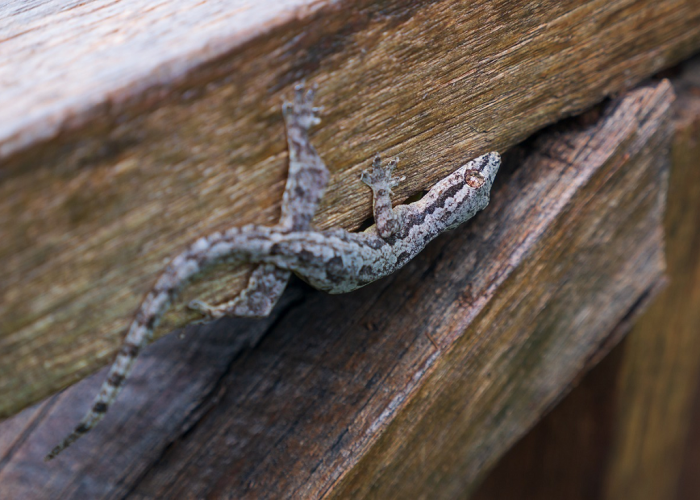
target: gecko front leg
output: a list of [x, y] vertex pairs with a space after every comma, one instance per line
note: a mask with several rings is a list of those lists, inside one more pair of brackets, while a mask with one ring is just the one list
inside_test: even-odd
[[[363, 171], [360, 179], [371, 188], [373, 192], [373, 212], [378, 234], [385, 239], [389, 238], [399, 231], [401, 222], [393, 208], [391, 199], [392, 189], [405, 179], [405, 176], [400, 178], [392, 177], [393, 172], [397, 164], [399, 159], [395, 158], [391, 160], [385, 165], [382, 164], [380, 155], [376, 154], [372, 164], [372, 169]], [[425, 335], [438, 352], [440, 348], [436, 341], [426, 329]]]
[[[329, 173], [324, 163], [310, 142], [308, 132], [311, 126], [318, 124], [320, 120], [317, 115], [318, 108], [312, 106], [316, 88], [305, 89], [303, 83], [295, 86], [294, 101], [283, 104], [283, 113], [286, 127], [289, 156], [289, 171], [282, 203], [282, 213], [279, 224], [274, 227], [281, 232], [302, 231], [310, 229], [312, 219], [318, 207], [329, 178]], [[240, 294], [230, 301], [216, 305], [210, 305], [198, 300], [192, 301], [188, 306], [202, 314], [205, 321], [213, 320], [224, 316], [243, 317], [267, 317], [281, 296], [291, 275], [290, 271], [281, 269], [272, 264], [259, 264], [249, 279], [247, 287]]]
[[398, 162], [398, 158], [394, 158], [388, 164], [382, 165], [381, 158], [377, 153], [373, 161], [371, 170], [364, 170], [361, 176], [361, 180], [371, 188], [373, 192], [373, 212], [378, 232], [382, 238], [388, 238], [398, 231], [400, 223], [393, 210], [391, 200], [392, 188], [397, 186], [405, 177], [398, 178], [392, 177], [393, 172]]

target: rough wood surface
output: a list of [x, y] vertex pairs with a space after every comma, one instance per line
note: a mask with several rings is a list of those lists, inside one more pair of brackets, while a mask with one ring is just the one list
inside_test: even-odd
[[[603, 117], [562, 124], [512, 153], [497, 180], [490, 207], [467, 225], [439, 238], [400, 273], [348, 295], [330, 296], [300, 287], [265, 325], [249, 331], [242, 322], [230, 320], [161, 339], [147, 351], [123, 397], [99, 428], [49, 465], [40, 460], [58, 436], [73, 426], [100, 380], [101, 373], [0, 424], [0, 484], [12, 497], [241, 498], [364, 498], [450, 498], [465, 489], [556, 401], [591, 358], [607, 348], [615, 327], [663, 278], [661, 219], [666, 185], [667, 118], [674, 93], [667, 82], [637, 90], [608, 106]], [[230, 339], [243, 335], [241, 342], [260, 337], [261, 327], [267, 333], [253, 350], [241, 350]], [[441, 347], [437, 352], [424, 333], [429, 332]]]
[[[619, 338], [616, 327], [656, 290], [662, 277], [663, 241], [661, 222], [667, 182], [670, 107], [673, 97], [667, 81], [657, 88], [630, 93], [615, 114], [602, 119], [595, 130], [573, 136], [562, 134], [535, 152], [536, 161], [555, 171], [558, 160], [577, 169], [593, 164], [601, 165], [564, 210], [501, 289], [470, 324], [449, 352], [438, 360], [418, 392], [333, 492], [333, 498], [457, 498], [470, 490], [481, 473], [565, 393], [574, 379]], [[517, 197], [539, 196], [531, 186], [519, 186]], [[561, 203], [561, 196], [549, 191], [538, 203]], [[536, 170], [526, 160], [520, 172]], [[543, 182], [546, 177], [540, 170], [532, 181]]]
[[643, 500], [700, 499], [697, 476], [700, 460], [697, 454], [698, 438], [688, 438], [700, 431], [700, 420], [690, 416], [699, 385], [700, 369], [700, 207], [700, 57], [683, 64], [673, 81], [679, 94], [675, 109], [669, 194], [665, 219], [666, 249], [669, 285], [638, 320], [624, 342], [616, 348], [612, 358], [599, 365], [566, 399], [503, 458], [474, 496], [474, 500], [525, 498], [607, 499], [633, 498]]
[[[140, 0], [88, 2], [9, 2], [1, 6], [0, 77], [6, 83], [0, 93], [0, 348], [0, 417], [6, 416], [78, 380], [111, 360], [134, 310], [166, 260], [197, 236], [231, 225], [276, 221], [284, 181], [286, 158], [280, 104], [292, 84], [304, 78], [320, 85], [323, 122], [312, 139], [334, 174], [316, 223], [321, 227], [357, 228], [370, 213], [370, 192], [359, 182], [359, 173], [375, 152], [401, 156], [401, 174], [408, 177], [396, 192], [400, 200], [423, 189], [468, 158], [489, 150], [505, 150], [545, 125], [592, 105], [700, 48], [700, 4], [694, 0], [549, 0], [537, 3], [509, 0], [418, 2], [364, 0], [360, 2], [275, 2], [173, 1], [154, 4]], [[207, 299], [233, 295], [246, 271], [216, 270], [182, 297], [182, 305], [198, 294]], [[177, 306], [163, 323], [161, 334], [184, 324], [194, 316]]]

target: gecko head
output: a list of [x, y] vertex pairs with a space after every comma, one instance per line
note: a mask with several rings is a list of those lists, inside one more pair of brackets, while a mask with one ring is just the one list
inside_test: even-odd
[[469, 161], [466, 165], [461, 167], [458, 171], [463, 178], [464, 183], [472, 189], [483, 190], [489, 193], [492, 186], [501, 163], [501, 158], [498, 152], [491, 152]]
[[452, 213], [447, 222], [447, 228], [452, 229], [474, 216], [477, 212], [486, 208], [490, 199], [490, 192], [501, 162], [500, 155], [496, 152], [491, 152], [472, 160], [458, 169], [440, 183], [446, 183], [442, 188], [443, 192], [452, 192]]
[[[430, 216], [428, 223], [434, 226], [433, 229], [439, 231], [455, 228], [472, 217], [488, 205], [490, 198], [490, 191], [501, 163], [500, 155], [495, 152], [491, 152], [470, 161], [440, 181], [429, 190], [424, 197], [410, 205], [413, 211], [417, 211]], [[426, 221], [425, 215], [419, 220]]]

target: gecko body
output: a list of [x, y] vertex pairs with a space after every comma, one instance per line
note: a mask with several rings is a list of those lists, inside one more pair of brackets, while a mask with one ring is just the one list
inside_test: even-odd
[[500, 164], [500, 156], [493, 151], [470, 161], [437, 183], [417, 202], [391, 208], [391, 190], [401, 179], [391, 176], [398, 160], [393, 160], [383, 165], [379, 156], [375, 157], [370, 170], [364, 171], [361, 178], [373, 191], [375, 225], [360, 233], [351, 233], [341, 229], [314, 231], [310, 224], [329, 178], [328, 170], [308, 140], [308, 129], [319, 122], [312, 104], [314, 92], [297, 85], [294, 100], [283, 107], [289, 152], [289, 174], [282, 204], [282, 215], [278, 224], [270, 227], [254, 225], [235, 227], [200, 238], [172, 260], [140, 306], [122, 346], [91, 408], [75, 429], [46, 456], [52, 459], [101, 420], [121, 389], [140, 351], [151, 339], [155, 328], [182, 288], [205, 269], [223, 261], [257, 264], [245, 288], [234, 300], [213, 306], [196, 300], [188, 305], [202, 314], [204, 320], [213, 320], [224, 316], [263, 317], [270, 313], [283, 291], [292, 272], [316, 288], [332, 294], [349, 292], [388, 275], [400, 268], [415, 256], [436, 236], [465, 222], [487, 206], [492, 185]]

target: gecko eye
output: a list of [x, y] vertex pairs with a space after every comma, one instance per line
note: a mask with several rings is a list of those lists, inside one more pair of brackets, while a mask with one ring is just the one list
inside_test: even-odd
[[464, 177], [465, 183], [471, 187], [476, 189], [484, 185], [485, 181], [485, 177], [477, 170], [466, 170]]

